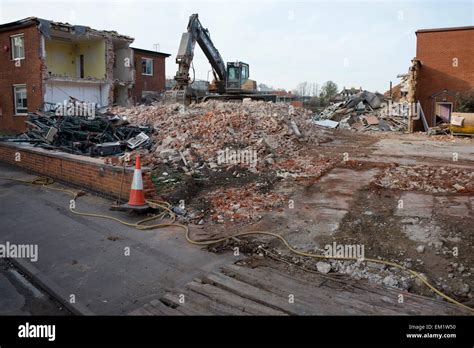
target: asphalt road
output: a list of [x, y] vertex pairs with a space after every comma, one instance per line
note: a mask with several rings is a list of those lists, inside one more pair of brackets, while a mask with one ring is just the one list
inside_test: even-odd
[[[231, 253], [224, 255], [217, 255], [186, 243], [182, 229], [170, 228], [148, 231], [140, 231], [117, 223], [113, 221], [79, 216], [71, 213], [68, 208], [71, 197], [67, 194], [3, 179], [0, 179], [0, 244], [12, 243], [38, 245], [38, 259], [35, 263], [27, 259], [18, 260], [33, 270], [33, 281], [52, 285], [57, 290], [56, 295], [95, 314], [126, 314], [153, 299], [164, 294], [167, 289], [178, 288], [197, 277], [235, 261], [235, 257]], [[112, 215], [125, 219], [134, 219], [126, 213], [109, 211], [112, 201], [89, 194], [79, 198], [76, 204], [76, 210]], [[35, 177], [15, 167], [0, 162], [0, 176], [30, 179]], [[2, 287], [0, 293], [12, 292], [12, 289], [6, 290]], [[12, 307], [22, 308], [19, 303]], [[7, 306], [4, 302], [0, 302], [0, 306]]]
[[37, 286], [26, 276], [9, 262], [4, 259], [0, 259], [0, 315], [70, 315], [71, 313], [58, 302]]

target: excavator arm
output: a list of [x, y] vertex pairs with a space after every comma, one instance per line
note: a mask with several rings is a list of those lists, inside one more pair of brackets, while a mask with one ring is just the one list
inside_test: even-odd
[[[203, 27], [198, 18], [198, 14], [194, 14], [190, 16], [187, 28], [187, 32], [183, 33], [176, 58], [176, 62], [178, 65], [178, 70], [174, 78], [176, 83], [172, 90], [165, 92], [164, 99], [164, 104], [175, 103], [180, 103], [186, 105], [193, 100], [205, 100], [210, 98], [233, 99], [240, 99], [248, 97], [255, 99], [263, 98], [255, 95], [248, 95], [256, 92], [256, 82], [249, 79], [249, 73], [248, 64], [241, 62], [233, 62], [225, 64], [218, 50], [214, 45], [210, 37], [209, 31]], [[190, 70], [194, 56], [194, 51], [196, 43], [200, 46], [212, 67], [214, 78], [214, 83], [210, 86], [209, 90], [218, 93], [210, 96], [191, 88]]]
[[225, 81], [226, 77], [226, 66], [219, 52], [213, 43], [210, 37], [209, 31], [203, 27], [198, 18], [198, 14], [194, 14], [190, 16], [187, 32], [183, 33], [180, 44], [176, 61], [179, 67], [175, 77], [176, 84], [175, 89], [181, 90], [186, 88], [190, 83], [190, 79], [189, 72], [194, 55], [194, 49], [196, 42], [197, 42], [208, 59], [212, 67], [215, 80], [221, 81]]

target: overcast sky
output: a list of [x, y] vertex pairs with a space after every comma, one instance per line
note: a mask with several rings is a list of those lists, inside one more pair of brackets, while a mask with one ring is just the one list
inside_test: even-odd
[[[193, 13], [198, 13], [203, 26], [208, 28], [212, 39], [225, 61], [243, 61], [249, 63], [251, 78], [277, 88], [294, 89], [299, 82], [305, 81], [323, 83], [328, 80], [334, 80], [340, 87], [362, 87], [367, 90], [383, 92], [388, 89], [390, 80], [398, 82], [396, 75], [406, 72], [411, 60], [416, 54], [416, 29], [474, 25], [474, 0], [454, 1], [323, 1], [315, 0], [297, 1], [273, 0], [261, 1], [227, 0], [201, 1], [166, 1], [158, 0], [136, 1], [40, 1], [0, 0], [0, 21], [4, 23], [31, 16], [75, 24], [86, 25], [96, 29], [113, 30], [136, 38], [133, 46], [152, 50], [155, 44], [159, 44], [160, 51], [172, 54], [167, 60], [166, 75], [173, 76], [176, 71], [175, 59], [181, 35], [186, 29], [189, 16]], [[200, 48], [196, 46], [194, 64], [197, 78], [206, 80], [210, 66]]]

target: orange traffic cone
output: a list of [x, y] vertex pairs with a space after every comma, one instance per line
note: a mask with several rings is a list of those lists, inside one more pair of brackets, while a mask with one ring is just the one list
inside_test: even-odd
[[136, 164], [133, 177], [128, 205], [132, 208], [141, 208], [148, 207], [145, 201], [142, 176], [140, 157], [137, 154], [136, 159]]

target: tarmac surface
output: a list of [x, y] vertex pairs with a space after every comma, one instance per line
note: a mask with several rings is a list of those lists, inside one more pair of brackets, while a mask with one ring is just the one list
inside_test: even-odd
[[[71, 198], [67, 193], [52, 191], [46, 188], [0, 179], [0, 244], [38, 245], [38, 260], [34, 262], [27, 258], [11, 260], [20, 269], [31, 275], [40, 286], [45, 288], [74, 313], [112, 315], [128, 313], [156, 297], [164, 294], [167, 289], [182, 286], [196, 277], [217, 269], [236, 260], [232, 253], [217, 255], [186, 243], [183, 231], [177, 227], [146, 231], [140, 231], [109, 220], [78, 216], [68, 210]], [[88, 194], [77, 199], [76, 210], [113, 215], [126, 220], [138, 219], [123, 212], [109, 212], [110, 200]], [[13, 311], [22, 309], [22, 298], [13, 296], [14, 290], [0, 273], [1, 293], [8, 293], [10, 297], [2, 297], [0, 308], [9, 308]], [[0, 176], [26, 180], [36, 177], [14, 167], [0, 162]], [[66, 187], [55, 183], [53, 187]]]

